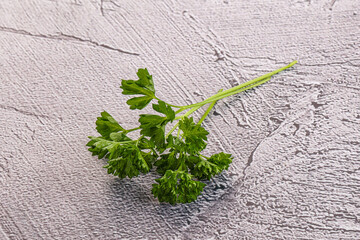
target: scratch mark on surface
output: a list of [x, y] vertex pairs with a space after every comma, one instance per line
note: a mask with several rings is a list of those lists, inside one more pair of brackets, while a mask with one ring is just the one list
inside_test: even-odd
[[99, 43], [90, 39], [84, 39], [76, 36], [65, 34], [61, 32], [56, 35], [50, 35], [52, 34], [47, 35], [43, 34], [36, 34], [29, 32], [25, 30], [22, 30], [11, 28], [0, 26], [0, 31], [12, 33], [17, 34], [34, 37], [48, 39], [56, 40], [69, 41], [84, 43], [85, 43], [92, 46], [97, 47], [103, 48], [121, 53], [130, 55], [139, 56], [140, 54], [117, 48], [110, 46], [105, 44]]
[[221, 60], [224, 60], [225, 59], [224, 52], [221, 50], [219, 50], [215, 49], [215, 56], [218, 58], [214, 61], [217, 62]]
[[71, 2], [72, 5], [81, 6], [81, 2], [78, 0], [74, 0], [74, 2]]
[[254, 155], [260, 145], [263, 141], [260, 141], [256, 146], [252, 152], [251, 152], [247, 162], [243, 171], [243, 175], [246, 176], [246, 171], [249, 166], [250, 168], [250, 166], [254, 159]]
[[241, 127], [245, 127], [247, 126], [252, 127], [248, 122], [247, 120], [246, 123], [248, 124], [242, 124], [239, 119], [233, 111], [232, 111], [230, 106], [225, 102], [224, 101], [224, 105], [229, 109], [229, 111], [235, 120], [237, 124], [237, 126]]
[[[0, 232], [1, 234], [0, 235], [4, 237], [5, 239], [6, 240], [10, 240], [10, 239], [7, 235], [3, 230], [4, 229], [0, 228]], [[0, 224], [0, 226], [1, 226], [1, 225]]]
[[358, 67], [360, 66], [360, 65], [354, 63], [354, 61], [360, 61], [360, 59], [350, 59], [352, 60], [344, 61], [338, 61], [334, 62], [322, 63], [306, 64], [300, 63], [298, 64], [302, 66], [315, 67], [320, 67], [334, 65], [340, 65], [338, 66], [342, 65], [347, 64], [351, 66]]
[[22, 114], [29, 116], [33, 116], [39, 118], [39, 117], [44, 118], [50, 119], [50, 117], [46, 115], [38, 114], [23, 110], [10, 106], [8, 106], [0, 105], [1, 110], [2, 109], [9, 110], [13, 110]]
[[32, 132], [31, 138], [33, 139], [31, 140], [36, 140], [34, 138], [35, 132], [35, 128], [34, 130], [30, 128], [28, 124], [26, 123], [25, 122], [25, 127], [30, 131]]
[[120, 8], [120, 5], [115, 2], [112, 0], [108, 1], [113, 4], [115, 6]]
[[254, 159], [254, 155], [257, 150], [262, 143], [270, 137], [276, 134], [280, 128], [284, 125], [284, 122], [277, 127], [277, 128], [272, 131], [259, 142], [254, 149], [250, 154], [250, 155], [243, 171], [243, 175], [242, 182], [244, 181], [246, 176], [246, 172], [247, 168], [249, 168]]
[[334, 5], [336, 1], [337, 0], [332, 0], [330, 4], [330, 6], [329, 10], [332, 10]]
[[110, 9], [104, 8], [104, 3], [107, 2], [105, 3], [110, 3], [114, 5], [116, 7], [120, 8], [121, 6], [112, 0], [106, 0], [108, 1], [102, 0], [100, 0], [100, 11], [102, 16], [105, 16], [105, 10], [108, 11], [115, 11], [114, 9]]
[[104, 16], [104, 11], [103, 4], [104, 0], [100, 0], [100, 11], [102, 16]]
[[24, 236], [23, 232], [21, 230], [9, 213], [0, 202], [0, 222], [3, 231], [6, 235], [8, 237], [11, 239], [25, 239]]
[[5, 161], [0, 162], [0, 180], [5, 177], [6, 178], [10, 178], [10, 171], [8, 166], [9, 164], [9, 160], [5, 157], [1, 155], [0, 154], [1, 158]]
[[[66, 38], [61, 40], [76, 40], [78, 41], [93, 44], [91, 45], [96, 46], [104, 48], [115, 51], [126, 54], [132, 55], [139, 56], [140, 54], [116, 48], [110, 46], [105, 44], [98, 43], [89, 39], [83, 39], [79, 37], [74, 36], [61, 33], [57, 36], [54, 37], [63, 37]], [[58, 38], [60, 39], [62, 38]]]

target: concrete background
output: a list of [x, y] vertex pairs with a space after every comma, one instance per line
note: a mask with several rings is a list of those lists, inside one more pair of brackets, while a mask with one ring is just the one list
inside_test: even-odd
[[[0, 8], [0, 239], [360, 239], [360, 1], [348, 0], [272, 0], [235, 1], [231, 0], [135, 1], [105, 0], [1, 0]], [[234, 161], [228, 171], [209, 182], [204, 193], [195, 203], [184, 205], [159, 204], [150, 191], [155, 173], [130, 180], [121, 180], [106, 174], [103, 161], [91, 156], [86, 147], [87, 136], [96, 134], [94, 127], [96, 118], [102, 110], [108, 111], [126, 127], [137, 127], [135, 119], [139, 112], [130, 112], [119, 88], [121, 78], [133, 79], [138, 68], [146, 66], [153, 75], [158, 95], [176, 104], [195, 103], [214, 93], [221, 88], [228, 88], [285, 65], [296, 59], [300, 61], [295, 67], [276, 76], [265, 85], [219, 102], [204, 125], [210, 133], [208, 152], [225, 151], [234, 154]]]

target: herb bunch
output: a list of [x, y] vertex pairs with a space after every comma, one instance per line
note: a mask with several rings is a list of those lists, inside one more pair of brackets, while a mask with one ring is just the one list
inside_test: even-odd
[[[122, 80], [120, 87], [123, 95], [136, 95], [126, 102], [132, 110], [145, 108], [153, 100], [152, 108], [159, 114], [139, 114], [139, 127], [131, 129], [125, 129], [106, 111], [102, 112], [96, 123], [96, 129], [101, 136], [96, 137], [90, 136], [90, 140], [87, 144], [89, 151], [100, 159], [107, 158], [107, 163], [104, 167], [108, 173], [122, 178], [135, 177], [142, 173], [146, 174], [155, 166], [157, 172], [161, 175], [152, 186], [152, 193], [161, 202], [168, 202], [172, 204], [194, 202], [202, 191], [205, 185], [201, 180], [210, 179], [228, 168], [233, 159], [231, 154], [222, 152], [207, 156], [203, 155], [202, 151], [206, 148], [208, 131], [203, 128], [201, 124], [218, 100], [258, 86], [268, 81], [274, 75], [294, 65], [298, 61], [295, 61], [284, 67], [227, 90], [219, 92], [203, 101], [193, 104], [182, 106], [176, 106], [159, 99], [156, 95], [153, 80], [147, 69], [139, 69], [137, 73], [139, 80]], [[195, 121], [190, 115], [208, 103], [209, 106], [199, 121]], [[134, 131], [140, 131], [140, 136], [137, 140], [130, 138], [127, 134]], [[172, 128], [167, 132], [166, 126], [173, 124]]]

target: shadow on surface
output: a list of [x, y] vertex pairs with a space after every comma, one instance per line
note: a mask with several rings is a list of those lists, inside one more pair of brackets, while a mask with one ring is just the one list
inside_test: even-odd
[[146, 222], [148, 227], [150, 222], [155, 222], [151, 229], [145, 230], [154, 233], [160, 228], [164, 231], [173, 230], [175, 234], [178, 230], [191, 224], [191, 219], [195, 216], [201, 213], [218, 200], [230, 189], [230, 180], [224, 175], [219, 175], [211, 181], [206, 181], [207, 186], [205, 188], [203, 194], [199, 196], [198, 200], [192, 203], [184, 204], [171, 205], [167, 203], [161, 203], [153, 197], [151, 192], [152, 184], [158, 176], [154, 171], [146, 175], [143, 175], [133, 179], [121, 179], [115, 178], [109, 182], [108, 204], [109, 214], [113, 221], [118, 226], [122, 228], [134, 228], [134, 230]]

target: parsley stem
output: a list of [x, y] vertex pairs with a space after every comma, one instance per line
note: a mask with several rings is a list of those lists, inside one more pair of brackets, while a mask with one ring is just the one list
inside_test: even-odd
[[144, 138], [143, 134], [139, 139], [136, 140], [136, 145], [135, 143], [136, 147], [137, 147], [139, 143], [139, 141], [143, 138]]
[[253, 84], [249, 86], [249, 85], [245, 87], [238, 89], [237, 90], [232, 92], [228, 92], [227, 94], [214, 97], [209, 98], [199, 103], [200, 104], [202, 104], [202, 106], [207, 103], [214, 101], [220, 100], [220, 99], [228, 97], [232, 95], [234, 95], [241, 92], [245, 91], [260, 85], [270, 80], [272, 78], [270, 77], [260, 80]]
[[270, 79], [270, 77], [286, 69], [292, 67], [295, 63], [296, 65], [297, 61], [293, 61], [288, 65], [284, 67], [278, 69], [272, 72], [266, 74], [254, 79], [224, 91], [216, 94], [212, 96], [201, 102], [181, 107], [180, 110], [185, 109], [196, 107], [200, 105], [202, 106], [203, 105], [207, 103], [227, 97], [238, 93], [249, 89], [260, 85], [264, 83]]
[[297, 61], [293, 61], [288, 65], [284, 67], [278, 69], [274, 71], [261, 76], [247, 82], [234, 87], [224, 91], [222, 93], [218, 93], [210, 97], [211, 98], [213, 98], [221, 95], [225, 95], [231, 92], [233, 92], [246, 86], [251, 85], [268, 78], [274, 75], [291, 67], [295, 64], [297, 63]]
[[162, 101], [166, 103], [168, 105], [175, 108], [181, 108], [184, 106], [179, 106], [170, 104], [156, 97], [153, 98], [159, 101]]
[[171, 130], [167, 133], [165, 138], [167, 139], [170, 134], [174, 131], [175, 131], [179, 124], [179, 122], [177, 122]]
[[[202, 106], [198, 106], [193, 108], [183, 115], [176, 117], [175, 120], [179, 120], [190, 115], [204, 105], [200, 105]], [[168, 134], [167, 132], [166, 138], [178, 127], [179, 123], [178, 121], [174, 126], [169, 132]], [[185, 110], [184, 108], [182, 111]], [[180, 111], [175, 112], [177, 113]]]
[[165, 103], [168, 105], [175, 108], [182, 108], [182, 106], [173, 105], [168, 103]]
[[139, 128], [141, 127], [136, 127], [138, 128], [135, 128], [123, 131], [127, 133], [130, 132], [137, 130], [141, 129]]
[[[206, 104], [201, 104], [203, 105], [199, 105], [195, 106], [190, 110], [183, 115], [179, 116], [176, 117], [175, 120], [179, 120], [190, 115], [194, 112], [200, 108], [204, 105]], [[186, 109], [185, 107], [184, 111]]]
[[192, 109], [187, 112], [186, 114], [176, 117], [175, 120], [177, 120], [188, 116], [203, 106], [208, 103], [216, 101], [241, 92], [255, 87], [260, 85], [270, 80], [271, 76], [267, 78], [262, 80], [257, 81], [256, 83], [249, 86], [244, 87], [232, 92], [229, 92], [225, 95], [221, 95], [214, 98], [212, 97], [205, 100], [196, 104], [190, 105], [188, 106], [192, 106]]
[[[200, 125], [201, 125], [201, 124], [205, 119], [212, 109], [217, 101], [213, 101], [208, 108], [197, 124]], [[223, 91], [223, 89], [221, 89], [217, 92], [219, 93]]]
[[174, 113], [177, 114], [185, 110], [186, 110], [186, 108], [182, 108], [178, 110]]
[[[202, 105], [193, 108], [185, 114], [177, 117], [176, 116], [175, 120], [179, 120], [190, 115], [201, 107], [204, 105]], [[214, 101], [209, 107], [202, 117], [198, 123], [200, 125], [202, 123], [213, 107], [215, 105], [216, 101]], [[175, 131], [179, 124], [179, 122], [177, 122], [170, 131], [166, 134], [166, 138], [173, 132]], [[176, 114], [186, 109], [180, 109], [176, 112], [175, 112]], [[178, 129], [178, 136], [179, 138], [180, 130], [180, 129]], [[221, 89], [217, 92], [219, 92], [223, 91], [223, 89]]]

